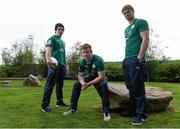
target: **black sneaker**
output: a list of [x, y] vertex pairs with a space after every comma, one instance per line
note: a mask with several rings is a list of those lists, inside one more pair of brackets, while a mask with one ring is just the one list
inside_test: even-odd
[[147, 114], [143, 114], [142, 117], [142, 121], [147, 121], [145, 120], [149, 117], [148, 116]]
[[51, 112], [51, 111], [50, 107], [45, 107], [47, 108], [42, 108], [42, 110], [40, 111], [45, 112]]
[[134, 125], [142, 125], [142, 117], [138, 116], [136, 117], [135, 117], [132, 123]]
[[56, 107], [66, 106], [64, 107], [70, 106], [64, 103], [60, 103], [62, 104], [56, 104]]

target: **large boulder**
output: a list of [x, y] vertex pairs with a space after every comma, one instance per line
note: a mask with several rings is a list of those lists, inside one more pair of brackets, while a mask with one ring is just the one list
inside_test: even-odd
[[29, 77], [26, 78], [23, 83], [24, 86], [41, 86], [41, 83], [37, 76], [31, 75], [30, 73]]
[[[170, 102], [173, 98], [173, 96], [171, 92], [169, 91], [165, 91], [164, 89], [157, 87], [145, 87], [146, 95], [146, 107], [148, 112], [151, 112], [165, 110], [169, 106]], [[112, 84], [108, 84], [109, 94], [110, 105], [110, 109], [113, 110], [118, 111], [122, 109], [122, 110], [128, 108], [129, 104], [129, 93], [125, 86], [116, 85]]]

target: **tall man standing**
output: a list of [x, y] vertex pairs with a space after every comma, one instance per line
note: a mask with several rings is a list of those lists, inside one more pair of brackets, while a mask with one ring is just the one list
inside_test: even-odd
[[[61, 36], [63, 35], [64, 31], [64, 25], [60, 23], [57, 23], [55, 26], [55, 35], [50, 37], [47, 42], [46, 47], [46, 62], [48, 67], [48, 71], [47, 80], [44, 89], [44, 93], [41, 106], [42, 106], [42, 111], [45, 112], [51, 112], [51, 110], [49, 106], [52, 92], [55, 85], [56, 83], [56, 99], [57, 97], [56, 107], [63, 106], [68, 106], [64, 103], [63, 98], [63, 90], [62, 92], [63, 86], [64, 76], [66, 71], [66, 67], [65, 50], [65, 45], [64, 41], [61, 40]], [[54, 67], [54, 65], [51, 59], [51, 57], [53, 57], [57, 60], [58, 64], [57, 67]]]
[[145, 112], [145, 102], [146, 104], [144, 78], [143, 72], [144, 56], [149, 44], [149, 29], [148, 24], [146, 20], [140, 19], [135, 18], [134, 14], [134, 10], [132, 6], [128, 4], [129, 5], [125, 5], [122, 9], [122, 12], [124, 16], [129, 23], [129, 25], [125, 30], [126, 45], [125, 50], [125, 58], [123, 61], [123, 65], [124, 77], [127, 89], [129, 90], [129, 94], [130, 98], [131, 106], [129, 110], [125, 112], [120, 113], [125, 116], [130, 116], [134, 115], [136, 116], [133, 121], [132, 124], [137, 125], [141, 125], [143, 120], [144, 121], [147, 117], [147, 116]]

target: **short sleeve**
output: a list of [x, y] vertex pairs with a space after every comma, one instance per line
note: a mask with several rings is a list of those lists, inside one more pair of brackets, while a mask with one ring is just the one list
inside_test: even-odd
[[103, 71], [105, 70], [104, 65], [104, 60], [101, 58], [99, 58], [97, 70], [98, 72]]
[[52, 37], [48, 39], [46, 45], [46, 47], [52, 47], [52, 49], [54, 45], [53, 38]]
[[85, 68], [84, 70], [84, 65], [83, 60], [80, 60], [79, 63], [79, 72], [84, 72]]
[[140, 32], [148, 31], [149, 30], [148, 23], [146, 20], [140, 19], [139, 19], [137, 24], [138, 26], [139, 33]]

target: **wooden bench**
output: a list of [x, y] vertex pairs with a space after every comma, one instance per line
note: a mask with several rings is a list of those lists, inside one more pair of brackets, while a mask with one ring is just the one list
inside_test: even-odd
[[6, 87], [10, 87], [11, 85], [11, 81], [9, 80], [5, 80], [1, 82], [1, 86]]

